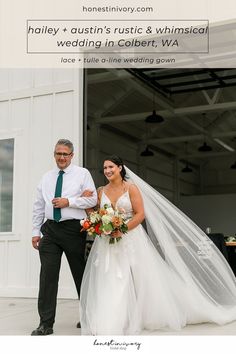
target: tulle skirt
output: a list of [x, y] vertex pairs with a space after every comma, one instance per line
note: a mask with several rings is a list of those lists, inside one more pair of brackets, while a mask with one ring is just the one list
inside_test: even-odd
[[141, 224], [133, 230], [124, 235], [121, 241], [111, 245], [107, 237], [96, 237], [86, 265], [81, 288], [80, 308], [82, 335], [139, 335], [143, 329], [152, 330], [167, 328], [179, 330], [188, 323], [215, 322], [221, 324], [228, 322], [236, 318], [235, 307], [233, 313], [230, 308], [223, 311], [211, 301], [205, 298], [203, 292], [190, 282], [183, 279], [173, 271], [158, 252], [151, 242]]

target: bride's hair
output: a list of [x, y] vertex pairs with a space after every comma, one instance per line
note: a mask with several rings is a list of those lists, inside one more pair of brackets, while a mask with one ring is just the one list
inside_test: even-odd
[[126, 180], [126, 170], [124, 166], [124, 164], [122, 160], [119, 156], [115, 155], [109, 155], [111, 156], [107, 156], [103, 161], [104, 162], [106, 161], [110, 161], [117, 165], [117, 166], [122, 168], [120, 172], [120, 174], [122, 178], [122, 180]]

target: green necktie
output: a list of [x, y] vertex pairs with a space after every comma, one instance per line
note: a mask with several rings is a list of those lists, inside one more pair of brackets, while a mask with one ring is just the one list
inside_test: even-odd
[[[57, 180], [55, 192], [55, 198], [61, 197], [62, 187], [63, 181], [63, 177], [64, 171], [60, 170], [59, 173]], [[58, 222], [61, 218], [61, 208], [54, 208], [53, 211], [53, 216], [55, 221]]]

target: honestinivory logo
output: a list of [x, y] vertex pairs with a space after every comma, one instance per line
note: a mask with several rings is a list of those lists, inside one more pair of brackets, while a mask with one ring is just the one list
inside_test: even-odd
[[108, 341], [100, 341], [97, 339], [95, 339], [93, 343], [94, 346], [108, 347], [111, 349], [118, 349], [125, 350], [129, 348], [135, 348], [138, 350], [140, 349], [141, 345], [141, 343], [136, 341], [121, 341], [112, 339]]

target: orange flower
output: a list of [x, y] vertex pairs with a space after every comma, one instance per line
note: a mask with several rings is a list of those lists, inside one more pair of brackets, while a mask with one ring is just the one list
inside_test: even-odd
[[100, 209], [99, 211], [99, 215], [102, 216], [107, 214], [107, 213], [106, 209]]
[[91, 226], [91, 222], [87, 220], [85, 220], [83, 224], [83, 229], [86, 230]]
[[122, 218], [117, 216], [113, 216], [111, 221], [113, 225], [115, 228], [119, 228], [122, 224], [123, 222]]

